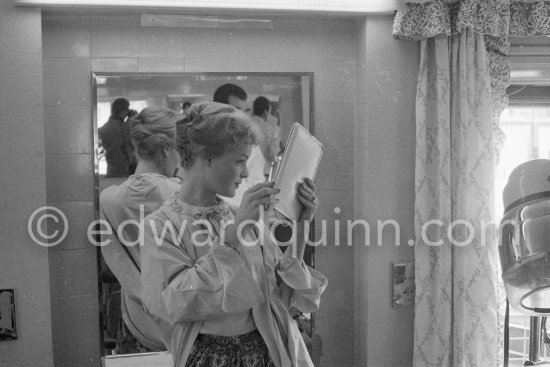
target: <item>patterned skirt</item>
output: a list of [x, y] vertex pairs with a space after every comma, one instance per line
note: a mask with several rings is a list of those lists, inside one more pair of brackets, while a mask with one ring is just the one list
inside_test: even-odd
[[242, 335], [234, 336], [222, 336], [203, 334], [199, 334], [193, 346], [185, 367], [275, 367], [271, 359], [266, 345], [259, 331], [255, 330]]

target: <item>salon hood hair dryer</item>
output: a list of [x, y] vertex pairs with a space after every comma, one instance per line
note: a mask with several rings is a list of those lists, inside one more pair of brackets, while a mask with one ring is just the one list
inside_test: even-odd
[[499, 249], [503, 280], [507, 298], [511, 307], [515, 310], [531, 317], [530, 326], [530, 340], [529, 361], [525, 362], [524, 366], [543, 365], [550, 366], [550, 363], [540, 360], [542, 317], [550, 316], [550, 160], [542, 159], [535, 159], [522, 164], [513, 170], [503, 193], [505, 213], [500, 225], [500, 244]]

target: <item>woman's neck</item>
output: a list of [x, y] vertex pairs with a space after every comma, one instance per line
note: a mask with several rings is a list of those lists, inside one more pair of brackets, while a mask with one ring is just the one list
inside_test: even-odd
[[164, 174], [161, 169], [157, 164], [156, 162], [152, 160], [148, 160], [138, 159], [138, 161], [134, 175], [135, 174], [152, 173], [156, 173], [164, 175]]
[[218, 202], [217, 198], [216, 193], [207, 189], [203, 183], [201, 177], [190, 175], [188, 176], [186, 172], [185, 178], [182, 182], [181, 188], [178, 194], [178, 198], [188, 204], [196, 206], [201, 206], [205, 207], [214, 205]]

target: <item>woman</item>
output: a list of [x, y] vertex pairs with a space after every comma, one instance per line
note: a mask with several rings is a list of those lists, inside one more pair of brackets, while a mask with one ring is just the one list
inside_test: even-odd
[[266, 97], [260, 96], [254, 99], [252, 120], [256, 127], [260, 131], [261, 139], [259, 145], [266, 162], [264, 169], [264, 174], [268, 175], [272, 163], [281, 150], [281, 141], [279, 128], [277, 125], [278, 121], [271, 113], [271, 106], [269, 101]]
[[[178, 149], [181, 153], [185, 179], [177, 196], [167, 202], [157, 211], [147, 217], [142, 252], [144, 302], [153, 313], [167, 313], [175, 326], [172, 339], [171, 350], [177, 367], [190, 366], [258, 366], [313, 366], [296, 324], [288, 309], [297, 309], [302, 312], [312, 312], [318, 308], [320, 297], [327, 284], [326, 278], [315, 270], [307, 267], [302, 260], [305, 247], [306, 222], [311, 220], [318, 205], [314, 184], [309, 180], [299, 186], [297, 198], [305, 206], [297, 228], [297, 242], [283, 255], [260, 219], [260, 208], [273, 202], [278, 190], [273, 188], [273, 182], [259, 183], [246, 192], [235, 214], [219, 196], [233, 196], [236, 189], [247, 175], [247, 159], [256, 140], [248, 117], [231, 106], [215, 103], [202, 103], [191, 107], [186, 123], [178, 131]], [[249, 245], [255, 240], [259, 240], [260, 245]]]
[[[166, 350], [171, 340], [172, 323], [162, 319], [162, 315], [153, 316], [144, 309], [141, 299], [141, 277], [140, 244], [141, 236], [139, 224], [145, 216], [156, 210], [179, 190], [180, 186], [173, 178], [179, 166], [180, 157], [175, 145], [176, 123], [184, 117], [169, 109], [161, 107], [147, 107], [130, 120], [130, 134], [137, 156], [136, 172], [121, 184], [108, 187], [100, 194], [100, 203], [101, 217], [107, 221], [112, 228], [111, 234], [103, 237], [102, 254], [106, 263], [121, 284], [121, 302], [123, 325], [117, 336], [117, 348], [119, 353]], [[130, 345], [133, 338], [127, 335], [126, 327], [141, 345]]]

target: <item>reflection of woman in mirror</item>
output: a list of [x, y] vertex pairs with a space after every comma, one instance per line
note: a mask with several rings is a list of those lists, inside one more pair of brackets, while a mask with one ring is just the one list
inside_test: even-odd
[[253, 109], [253, 114], [252, 118], [253, 122], [260, 133], [261, 137], [259, 145], [266, 162], [264, 169], [264, 175], [268, 175], [271, 168], [271, 164], [280, 151], [281, 143], [280, 133], [277, 125], [278, 121], [271, 113], [271, 106], [269, 100], [263, 96], [259, 96], [254, 100]]
[[[180, 162], [180, 157], [175, 147], [176, 123], [184, 117], [169, 109], [161, 107], [150, 107], [142, 110], [140, 114], [130, 119], [130, 135], [137, 154], [137, 165], [135, 173], [121, 184], [108, 187], [101, 193], [100, 200], [101, 218], [107, 220], [112, 228], [111, 234], [102, 236], [103, 243], [109, 242], [101, 248], [105, 261], [120, 283], [121, 291], [122, 322], [117, 334], [117, 350], [118, 354], [146, 351], [158, 351], [167, 349], [171, 338], [172, 324], [148, 313], [143, 308], [141, 299], [140, 256], [140, 231], [138, 224], [145, 216], [154, 211], [165, 201], [173, 196], [181, 188], [172, 177]], [[116, 237], [119, 229], [122, 237]]]
[[[260, 208], [276, 200], [273, 196], [278, 192], [270, 182], [259, 183], [246, 192], [238, 210], [234, 212], [220, 196], [231, 197], [247, 174], [247, 159], [256, 140], [249, 117], [231, 106], [207, 102], [192, 106], [185, 124], [178, 131], [178, 144], [185, 178], [179, 193], [146, 219], [142, 257], [142, 278], [144, 303], [151, 312], [162, 315], [165, 310], [175, 324], [171, 349], [176, 367], [211, 366], [222, 367], [313, 366], [291, 311], [311, 312], [317, 309], [328, 280], [322, 274], [304, 264], [303, 259], [307, 221], [311, 220], [318, 206], [314, 183], [309, 180], [299, 185], [297, 197], [305, 208], [297, 225], [297, 234], [293, 249], [282, 254], [278, 244], [272, 241], [265, 225], [262, 221]], [[165, 235], [159, 240], [158, 235], [167, 226], [172, 233]], [[257, 241], [260, 245], [251, 245], [244, 241]]]
[[126, 120], [127, 117], [132, 117], [135, 111], [129, 109], [129, 101], [124, 98], [118, 98], [111, 104], [111, 114], [108, 121], [102, 127], [98, 129], [98, 133], [101, 145], [105, 152], [105, 156], [107, 163], [107, 172], [106, 177], [126, 177], [134, 172], [136, 163], [133, 146], [130, 139], [128, 122]]

